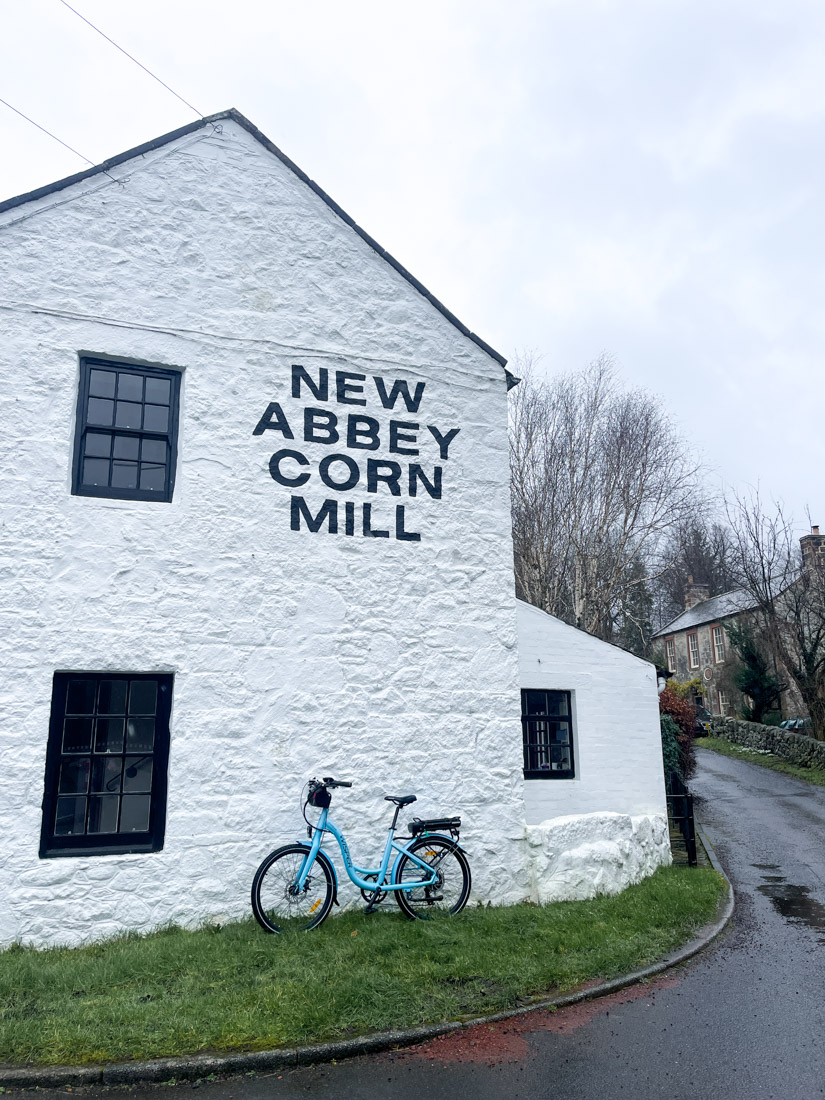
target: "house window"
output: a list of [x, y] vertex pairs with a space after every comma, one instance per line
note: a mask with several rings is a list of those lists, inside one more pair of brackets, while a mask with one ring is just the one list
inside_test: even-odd
[[674, 639], [667, 639], [665, 643], [667, 667], [670, 672], [676, 672], [675, 643]]
[[715, 663], [722, 663], [725, 659], [724, 632], [722, 626], [712, 626], [712, 638]]
[[724, 717], [728, 714], [729, 701], [726, 693], [720, 690], [717, 692], [718, 696], [719, 714]]
[[40, 857], [154, 851], [163, 847], [170, 715], [173, 677], [169, 674], [71, 672], [54, 674], [45, 782]]
[[139, 500], [170, 501], [173, 493], [177, 445], [177, 431], [180, 372], [82, 357], [81, 363], [73, 471], [73, 494]]
[[571, 698], [571, 692], [559, 691], [524, 689], [522, 693], [522, 715], [524, 766], [524, 778], [529, 779], [565, 779], [574, 777], [574, 767]]
[[688, 661], [690, 669], [698, 669], [700, 666], [698, 638], [698, 633], [689, 633], [687, 636], [688, 652]]

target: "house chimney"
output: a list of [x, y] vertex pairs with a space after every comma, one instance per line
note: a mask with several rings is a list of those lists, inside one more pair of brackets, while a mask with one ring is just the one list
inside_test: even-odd
[[689, 574], [687, 583], [684, 587], [684, 606], [686, 611], [710, 598], [710, 589], [708, 585], [699, 583], [694, 583], [693, 576]]
[[818, 525], [813, 525], [810, 534], [804, 536], [800, 539], [803, 567], [816, 565], [825, 567], [825, 536], [820, 535]]

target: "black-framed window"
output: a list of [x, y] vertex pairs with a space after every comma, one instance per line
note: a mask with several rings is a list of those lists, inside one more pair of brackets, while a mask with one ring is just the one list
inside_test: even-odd
[[180, 376], [178, 371], [85, 357], [81, 361], [73, 471], [73, 494], [137, 500], [171, 501], [175, 476]]
[[524, 778], [529, 779], [561, 779], [574, 778], [575, 772], [571, 695], [570, 691], [523, 689], [521, 693], [524, 764]]
[[164, 839], [170, 718], [173, 678], [171, 674], [76, 672], [54, 673], [48, 748], [47, 752], [40, 857], [155, 851], [162, 848]]

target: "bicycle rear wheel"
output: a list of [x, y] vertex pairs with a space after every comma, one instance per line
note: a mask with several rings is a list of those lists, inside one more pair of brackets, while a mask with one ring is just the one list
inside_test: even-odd
[[[408, 850], [425, 863], [436, 873], [437, 881], [433, 886], [411, 886], [407, 889], [395, 891], [397, 904], [404, 914], [411, 919], [427, 919], [440, 914], [453, 915], [461, 911], [467, 903], [471, 887], [471, 876], [469, 864], [463, 851], [451, 840], [445, 837], [421, 837], [410, 845]], [[394, 879], [396, 883], [412, 883], [426, 881], [427, 875], [424, 869], [404, 854], [399, 861]]]
[[257, 870], [252, 884], [251, 901], [254, 916], [264, 930], [271, 933], [279, 933], [288, 928], [307, 930], [317, 927], [327, 916], [332, 906], [335, 894], [334, 877], [327, 860], [316, 855], [302, 888], [296, 889], [296, 883], [309, 849], [307, 845], [293, 844], [281, 847], [266, 857]]

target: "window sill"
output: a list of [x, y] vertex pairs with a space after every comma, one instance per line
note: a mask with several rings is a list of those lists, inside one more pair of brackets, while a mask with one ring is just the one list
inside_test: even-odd
[[40, 849], [39, 858], [44, 859], [68, 857], [82, 857], [150, 853], [162, 850], [163, 844], [156, 844], [150, 841], [127, 844], [113, 845], [106, 847], [65, 847]]

